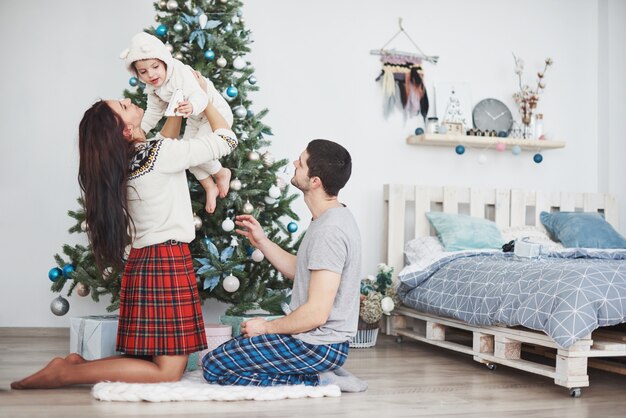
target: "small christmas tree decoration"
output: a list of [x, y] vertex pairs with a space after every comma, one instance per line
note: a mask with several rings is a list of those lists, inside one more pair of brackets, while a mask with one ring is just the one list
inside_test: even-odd
[[86, 232], [88, 228], [87, 224], [85, 220], [83, 220], [80, 225], [81, 230], [82, 232]]
[[224, 278], [222, 285], [224, 289], [225, 290], [230, 293], [232, 293], [238, 290], [240, 286], [240, 282], [239, 279], [231, 274], [231, 275], [228, 276]]
[[256, 84], [257, 83], [257, 79], [253, 76], [252, 75], [248, 77], [248, 83], [252, 85]]
[[226, 67], [227, 64], [227, 60], [223, 57], [219, 57], [216, 62], [217, 66], [222, 68]]
[[538, 164], [542, 162], [543, 161], [543, 157], [541, 153], [536, 153], [533, 157], [533, 161]]
[[174, 31], [177, 32], [182, 32], [184, 30], [184, 26], [179, 22], [177, 22], [173, 27]]
[[238, 191], [242, 188], [242, 184], [240, 180], [236, 178], [230, 181], [230, 189], [234, 191]]
[[194, 214], [193, 218], [193, 222], [195, 230], [200, 230], [203, 224], [202, 219], [198, 216]]
[[243, 213], [247, 214], [251, 214], [254, 210], [254, 206], [248, 201], [242, 206], [242, 209]]
[[230, 23], [229, 23], [224, 26], [224, 32], [228, 33], [232, 32], [233, 28], [232, 24]]
[[63, 271], [59, 268], [57, 267], [53, 267], [53, 268], [49, 270], [48, 276], [50, 280], [54, 282], [60, 277], [63, 275]]
[[131, 77], [129, 80], [129, 85], [134, 87], [138, 85], [139, 81], [136, 77]]
[[520, 146], [518, 145], [514, 145], [511, 150], [512, 154], [517, 156], [518, 155], [520, 154], [522, 150]]
[[69, 310], [70, 305], [69, 304], [68, 300], [62, 297], [63, 296], [58, 296], [57, 298], [53, 299], [50, 305], [51, 312], [55, 315], [58, 316], [62, 316], [66, 314]]
[[455, 148], [455, 152], [459, 155], [463, 155], [465, 151], [465, 147], [462, 145], [457, 145]]
[[260, 158], [260, 156], [258, 152], [254, 151], [250, 151], [248, 154], [248, 160], [253, 161], [258, 161]]
[[166, 6], [168, 10], [173, 11], [177, 9], [178, 9], [178, 4], [176, 0], [169, 0], [168, 2], [167, 0]]
[[267, 151], [262, 155], [262, 161], [264, 166], [269, 168], [270, 167], [274, 164], [275, 160], [275, 158], [271, 152]]
[[174, 49], [172, 45], [168, 43], [166, 43], [165, 46], [167, 50], [171, 53], [172, 53]]
[[[204, 29], [208, 21], [208, 19], [207, 15], [203, 13], [199, 16], [198, 17], [198, 24], [200, 28], [200, 29]], [[196, 12], [197, 14], [197, 11]]]
[[176, 59], [179, 60], [183, 60], [184, 57], [182, 53], [181, 52], [177, 52], [172, 56]]
[[258, 263], [259, 262], [260, 262], [264, 259], [264, 255], [259, 249], [255, 249], [252, 253], [251, 256], [252, 260]]
[[210, 61], [215, 59], [215, 52], [210, 49], [204, 52], [204, 57], [205, 59]]
[[235, 225], [232, 219], [228, 218], [222, 222], [221, 226], [224, 231], [229, 232], [233, 230], [234, 230]]
[[70, 278], [71, 272], [72, 274], [75, 270], [75, 266], [69, 263], [64, 265], [62, 270], [64, 278]]
[[237, 97], [238, 93], [238, 89], [235, 86], [231, 85], [227, 88], [226, 92], [227, 96], [231, 98], [233, 98]]
[[274, 205], [276, 203], [276, 199], [269, 196], [265, 196], [264, 198], [264, 202], [268, 205]]
[[238, 56], [233, 61], [233, 67], [238, 70], [240, 70], [246, 67], [246, 62], [242, 57]]
[[276, 180], [276, 183], [282, 193], [286, 188], [287, 184], [287, 182], [282, 177], [278, 176]]
[[78, 283], [75, 288], [78, 295], [82, 297], [89, 295], [90, 291], [90, 287], [82, 283]]
[[245, 107], [241, 106], [237, 106], [234, 110], [234, 115], [241, 119], [245, 118], [247, 114], [247, 110]]
[[168, 29], [166, 25], [165, 25], [162, 24], [158, 26], [155, 31], [158, 36], [163, 37], [167, 34]]
[[268, 191], [268, 196], [275, 199], [279, 198], [281, 196], [281, 192], [277, 185], [272, 185]]
[[506, 149], [506, 144], [502, 142], [498, 142], [495, 147], [496, 151], [501, 152], [505, 151]]
[[291, 233], [295, 233], [298, 229], [298, 227], [297, 223], [293, 222], [289, 222], [287, 226], [287, 230]]
[[161, 9], [165, 9], [167, 5], [167, 1], [165, 0], [161, 0], [159, 3], [160, 10]]

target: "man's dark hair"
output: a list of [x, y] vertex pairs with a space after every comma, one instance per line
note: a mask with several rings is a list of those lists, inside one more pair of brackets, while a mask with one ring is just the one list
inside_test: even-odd
[[315, 139], [310, 142], [306, 149], [308, 155], [307, 164], [309, 177], [319, 177], [323, 185], [324, 191], [330, 196], [337, 196], [340, 189], [342, 189], [350, 178], [352, 166], [351, 157], [348, 151], [342, 146], [332, 141], [321, 139]]

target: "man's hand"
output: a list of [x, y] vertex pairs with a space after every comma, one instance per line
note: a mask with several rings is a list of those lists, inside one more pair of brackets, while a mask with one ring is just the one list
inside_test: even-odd
[[258, 248], [260, 243], [267, 239], [267, 238], [260, 224], [253, 216], [249, 215], [237, 215], [235, 224], [239, 227], [242, 227], [246, 229], [236, 229], [235, 232], [246, 237], [250, 242], [252, 246]]
[[253, 318], [249, 320], [241, 323], [240, 328], [241, 334], [246, 338], [250, 338], [255, 336], [262, 335], [267, 333], [267, 321], [262, 318]]
[[193, 105], [186, 100], [178, 103], [176, 110], [177, 113], [184, 117], [187, 117], [191, 115], [193, 111]]

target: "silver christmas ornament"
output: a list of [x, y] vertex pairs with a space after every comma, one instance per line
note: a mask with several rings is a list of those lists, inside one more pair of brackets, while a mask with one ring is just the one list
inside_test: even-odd
[[230, 276], [225, 277], [222, 284], [224, 288], [227, 292], [232, 293], [239, 289], [239, 285], [240, 287], [240, 282], [238, 278], [232, 275], [228, 275]]
[[265, 203], [269, 205], [271, 205], [275, 204], [276, 200], [276, 199], [269, 196], [265, 196], [264, 199]]
[[245, 214], [249, 214], [253, 212], [254, 210], [254, 206], [248, 201], [243, 205], [242, 210]]
[[180, 52], [178, 52], [174, 54], [174, 58], [178, 60], [182, 60], [183, 58], [183, 54]]
[[260, 156], [258, 152], [254, 151], [250, 151], [248, 154], [248, 159], [251, 161], [258, 161], [260, 158]]
[[195, 230], [199, 230], [201, 228], [203, 223], [201, 218], [199, 216], [195, 215], [194, 214], [193, 221], [193, 222]]
[[227, 60], [223, 57], [219, 57], [216, 61], [217, 66], [223, 68], [227, 65]]
[[264, 166], [269, 168], [270, 167], [274, 164], [275, 160], [275, 157], [268, 151], [262, 155], [262, 161]]
[[276, 199], [280, 197], [281, 193], [281, 192], [278, 186], [274, 185], [273, 185], [269, 188], [268, 195], [270, 197]]
[[69, 304], [68, 300], [62, 297], [63, 296], [58, 296], [57, 298], [53, 299], [50, 305], [50, 308], [53, 314], [57, 316], [62, 316], [66, 314], [69, 310], [70, 305]]
[[174, 31], [179, 32], [183, 31], [184, 27], [180, 22], [177, 22], [173, 27]]
[[76, 291], [79, 296], [84, 297], [90, 294], [90, 287], [82, 283], [78, 283], [76, 286]]
[[87, 222], [84, 220], [83, 220], [80, 225], [81, 230], [84, 232], [86, 232], [88, 228]]
[[247, 113], [247, 110], [242, 106], [238, 106], [234, 109], [234, 113], [237, 117], [242, 119], [246, 117]]
[[167, 1], [163, 0], [161, 0], [159, 3], [159, 7], [162, 9], [166, 8], [167, 4]]
[[246, 62], [242, 57], [238, 56], [233, 61], [233, 67], [238, 70], [240, 70], [246, 67]]
[[239, 191], [242, 187], [241, 181], [239, 179], [235, 178], [236, 179], [231, 180], [230, 185], [230, 189], [234, 191]]
[[168, 2], [167, 0], [166, 6], [168, 10], [173, 11], [177, 9], [178, 8], [178, 4], [177, 1], [173, 0], [169, 0]]
[[264, 255], [259, 249], [255, 249], [252, 253], [251, 256], [252, 260], [256, 262], [260, 262], [264, 259]]
[[233, 230], [235, 226], [234, 222], [229, 218], [228, 218], [224, 220], [221, 225], [222, 229], [226, 232], [229, 232]]

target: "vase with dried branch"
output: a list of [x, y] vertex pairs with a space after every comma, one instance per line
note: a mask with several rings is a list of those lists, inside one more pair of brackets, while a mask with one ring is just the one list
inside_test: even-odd
[[545, 74], [549, 66], [553, 64], [552, 58], [546, 58], [544, 62], [544, 66], [543, 70], [537, 73], [537, 81], [534, 90], [530, 85], [522, 83], [522, 76], [524, 68], [524, 61], [513, 53], [515, 64], [515, 72], [518, 76], [519, 91], [513, 94], [514, 101], [518, 104], [523, 126], [523, 138], [529, 138], [533, 136], [532, 127], [533, 115], [538, 103], [540, 93], [544, 90], [546, 85], [544, 80]]

